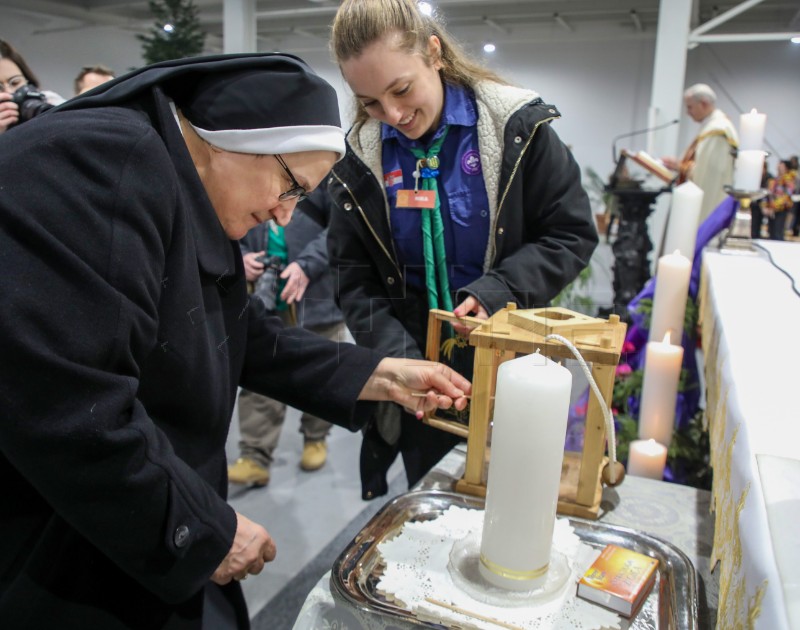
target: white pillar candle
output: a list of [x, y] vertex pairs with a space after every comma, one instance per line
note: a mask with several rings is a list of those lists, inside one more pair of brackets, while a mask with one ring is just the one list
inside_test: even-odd
[[572, 377], [570, 371], [539, 354], [531, 354], [501, 364], [498, 370], [485, 513], [481, 544], [479, 569], [482, 576], [493, 585], [510, 590], [522, 591], [531, 590], [544, 584], [550, 559], [564, 449]]
[[659, 480], [663, 479], [663, 474], [666, 462], [667, 448], [661, 444], [652, 439], [646, 440], [635, 440], [629, 443], [629, 453], [627, 470], [627, 474]]
[[760, 189], [761, 185], [763, 166], [765, 158], [765, 154], [763, 150], [739, 150], [735, 161], [733, 186], [735, 190], [746, 191], [756, 191]]
[[670, 344], [670, 332], [667, 333], [662, 341], [647, 342], [643, 382], [639, 413], [639, 437], [643, 439], [654, 439], [660, 443], [669, 446], [671, 442], [675, 419], [675, 413], [678, 387], [683, 355], [683, 347]]
[[671, 330], [674, 343], [680, 344], [684, 323], [685, 312], [691, 273], [692, 264], [689, 258], [676, 251], [660, 258], [657, 266], [655, 291], [654, 295], [649, 340], [661, 340], [667, 331]]
[[673, 189], [671, 206], [665, 241], [665, 247], [663, 251], [669, 252], [678, 251], [690, 260], [694, 259], [694, 249], [703, 197], [703, 190], [693, 182], [686, 182]]
[[749, 113], [741, 114], [740, 119], [739, 138], [739, 150], [760, 150], [762, 149], [766, 120], [766, 115], [762, 113], [758, 113], [754, 107]]

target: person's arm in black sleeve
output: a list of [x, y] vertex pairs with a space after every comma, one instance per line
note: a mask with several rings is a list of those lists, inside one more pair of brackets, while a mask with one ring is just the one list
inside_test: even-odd
[[502, 258], [483, 276], [460, 290], [457, 300], [461, 302], [468, 295], [474, 295], [491, 315], [506, 306], [507, 302], [515, 302], [524, 308], [544, 307], [587, 266], [599, 239], [592, 217], [589, 199], [581, 185], [580, 170], [571, 153], [548, 124], [541, 124], [523, 160], [523, 172], [515, 175], [524, 179], [523, 209], [501, 215], [500, 220], [507, 216], [510, 223], [504, 226], [504, 232], [519, 230], [525, 240], [517, 250]]
[[[137, 397], [141, 372], [148, 356], [158, 347], [158, 306], [164, 286], [164, 263], [169, 247], [177, 197], [175, 179], [163, 176], [174, 168], [155, 133], [147, 126], [134, 142], [130, 119], [106, 121], [93, 119], [81, 127], [94, 129], [95, 135], [53, 134], [41, 151], [22, 157], [13, 167], [0, 156], [0, 205], [4, 226], [0, 240], [4, 272], [0, 277], [0, 354], [6, 359], [0, 362], [0, 400], [6, 417], [0, 424], [0, 447], [3, 455], [64, 521], [132, 578], [166, 602], [182, 602], [202, 588], [229, 550], [236, 530], [235, 512], [180, 456]], [[178, 542], [175, 529], [185, 526], [187, 537]], [[107, 153], [85, 149], [100, 142]], [[108, 161], [107, 155], [125, 156]], [[58, 180], [71, 184], [56, 187]]]

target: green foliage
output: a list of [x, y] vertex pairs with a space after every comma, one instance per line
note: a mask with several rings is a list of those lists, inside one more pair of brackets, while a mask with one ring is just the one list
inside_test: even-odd
[[617, 441], [617, 450], [616, 454], [619, 461], [625, 461], [629, 453], [629, 445], [631, 441], [638, 439], [638, 425], [637, 420], [626, 414], [618, 414], [616, 418], [618, 429], [616, 433]]
[[[137, 35], [138, 39], [143, 42], [143, 58], [147, 64], [199, 55], [203, 50], [206, 34], [200, 27], [198, 16], [199, 9], [194, 5], [193, 0], [149, 0], [149, 9], [155, 20], [155, 25], [149, 29], [149, 35]], [[173, 29], [170, 33], [163, 29], [166, 24], [172, 25]]]
[[[684, 318], [684, 331], [689, 339], [694, 339], [696, 336], [696, 331], [699, 314], [699, 308], [696, 302], [690, 296], [687, 300]], [[640, 300], [637, 306], [636, 312], [642, 316], [642, 327], [649, 330], [651, 326], [653, 303], [652, 298], [645, 298]]]
[[592, 275], [592, 267], [587, 265], [579, 274], [575, 280], [564, 288], [552, 301], [552, 306], [566, 308], [584, 314], [590, 314], [594, 312], [595, 308], [594, 300], [583, 292], [589, 283]]
[[611, 194], [605, 190], [606, 181], [591, 167], [585, 167], [584, 172], [586, 177], [583, 182], [583, 186], [593, 204], [598, 206], [602, 205], [603, 210], [607, 206], [611, 198]]
[[703, 489], [710, 490], [713, 475], [710, 460], [710, 444], [709, 435], [702, 425], [703, 411], [701, 408], [683, 430], [674, 432], [672, 442], [668, 450], [668, 460], [673, 470], [680, 470], [685, 478], [688, 485]]

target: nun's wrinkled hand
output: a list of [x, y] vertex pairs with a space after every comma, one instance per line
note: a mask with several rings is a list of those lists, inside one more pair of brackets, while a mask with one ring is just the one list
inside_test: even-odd
[[388, 400], [398, 403], [420, 419], [424, 413], [438, 409], [446, 409], [452, 406], [461, 411], [467, 406], [467, 397], [471, 391], [471, 384], [467, 379], [443, 364], [420, 360], [385, 358], [379, 364], [362, 390], [359, 400]]
[[241, 581], [249, 575], [257, 575], [263, 570], [265, 563], [273, 560], [276, 555], [276, 549], [274, 541], [264, 528], [241, 514], [237, 513], [237, 528], [231, 548], [221, 563], [212, 575], [211, 580], [220, 585], [227, 584], [233, 580]]
[[299, 302], [302, 298], [309, 283], [309, 278], [298, 263], [292, 261], [284, 270], [279, 277], [286, 280], [286, 284], [280, 296], [287, 304], [291, 304], [295, 302]]

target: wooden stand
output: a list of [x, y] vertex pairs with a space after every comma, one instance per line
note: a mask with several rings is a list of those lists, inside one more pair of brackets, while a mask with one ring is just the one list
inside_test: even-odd
[[[500, 364], [521, 354], [530, 354], [538, 351], [552, 359], [566, 359], [574, 357], [566, 346], [554, 340], [545, 340], [546, 335], [556, 333], [568, 339], [580, 352], [587, 363], [606, 403], [610, 406], [615, 374], [627, 326], [613, 313], [608, 320], [590, 317], [562, 308], [517, 310], [515, 304], [511, 303], [487, 320], [472, 320], [467, 323], [480, 325], [470, 333], [469, 342], [475, 349], [472, 396], [469, 427], [428, 414], [424, 422], [467, 438], [466, 466], [464, 476], [454, 484], [457, 491], [471, 495], [486, 496], [485, 472], [490, 453], [487, 443], [496, 385], [497, 370]], [[585, 424], [584, 449], [581, 453], [565, 452], [559, 494], [558, 513], [592, 519], [598, 517], [602, 489], [601, 477], [608, 460], [604, 457], [606, 435], [602, 409], [595, 396], [590, 394]], [[433, 309], [430, 313], [426, 353], [428, 359], [438, 362], [442, 323], [460, 321], [448, 312]]]

